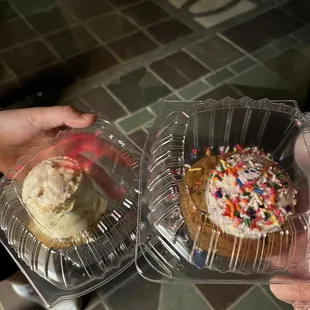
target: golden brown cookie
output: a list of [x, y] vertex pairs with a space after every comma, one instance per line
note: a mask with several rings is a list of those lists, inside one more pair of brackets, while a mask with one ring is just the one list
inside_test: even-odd
[[254, 260], [266, 259], [270, 257], [279, 255], [289, 249], [292, 239], [292, 233], [284, 234], [290, 231], [289, 225], [286, 221], [280, 232], [275, 232], [259, 239], [239, 238], [224, 232], [218, 227], [211, 222], [208, 216], [208, 207], [206, 203], [206, 185], [210, 176], [211, 171], [217, 166], [221, 158], [217, 156], [209, 156], [201, 159], [192, 166], [185, 174], [185, 180], [180, 187], [180, 196], [181, 208], [191, 237], [199, 248], [205, 251], [213, 251], [218, 255], [230, 258], [234, 255], [234, 259], [247, 261]]

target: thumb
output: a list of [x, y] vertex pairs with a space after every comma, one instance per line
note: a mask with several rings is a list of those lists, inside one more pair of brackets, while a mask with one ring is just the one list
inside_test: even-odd
[[95, 122], [96, 118], [95, 114], [90, 114], [84, 113], [73, 107], [69, 106], [56, 106], [54, 107], [34, 108], [21, 110], [23, 116], [31, 125], [37, 129], [46, 130], [56, 128], [62, 126], [68, 126], [74, 128], [83, 128], [87, 127], [91, 125]]
[[295, 301], [310, 301], [310, 286], [308, 282], [283, 276], [279, 276], [274, 278], [270, 282], [270, 288], [274, 295], [279, 299], [283, 301], [288, 303], [292, 303]]

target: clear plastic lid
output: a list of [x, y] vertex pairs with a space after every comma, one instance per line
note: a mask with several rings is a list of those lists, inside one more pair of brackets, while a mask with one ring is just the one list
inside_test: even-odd
[[[308, 115], [302, 114], [295, 101], [270, 101], [266, 99], [256, 101], [249, 98], [239, 99], [226, 98], [220, 101], [210, 100], [203, 102], [166, 102], [162, 111], [150, 131], [142, 157], [140, 175], [140, 190], [138, 222], [147, 219], [143, 231], [138, 228], [137, 247], [152, 268], [142, 272], [137, 261], [138, 270], [145, 279], [158, 282], [207, 283], [265, 283], [271, 280], [282, 283], [282, 279], [273, 276], [280, 274], [290, 274], [298, 278], [309, 279], [309, 188], [310, 166], [309, 152], [310, 142], [310, 119]], [[276, 177], [287, 177], [293, 190], [292, 207], [298, 200], [293, 212], [282, 211], [288, 213], [286, 218], [282, 220], [280, 212], [278, 225], [275, 230], [265, 231], [257, 230], [253, 238], [241, 232], [237, 233], [227, 229], [216, 222], [211, 211], [208, 188], [210, 177], [222, 159], [230, 160], [230, 156], [237, 154], [241, 144], [249, 152], [264, 149], [263, 157], [270, 153], [274, 159], [285, 171], [272, 179], [276, 183]], [[215, 165], [211, 173], [208, 169], [201, 168], [206, 161], [210, 162], [214, 159]], [[270, 209], [270, 216], [262, 219], [265, 225], [270, 225], [275, 217]], [[238, 213], [220, 214], [233, 218], [242, 211], [234, 209]], [[286, 193], [287, 182], [283, 182], [283, 189], [276, 189]], [[252, 186], [253, 196], [257, 190], [261, 194], [261, 189]], [[251, 220], [250, 210], [245, 216]], [[242, 186], [236, 182], [233, 186]]]
[[19, 160], [15, 168], [9, 171], [1, 180], [0, 213], [1, 241], [46, 303], [51, 306], [63, 299], [83, 294], [108, 281], [133, 262], [136, 237], [137, 199], [137, 182], [141, 151], [110, 123], [99, 118], [91, 128], [76, 130], [65, 130], [53, 139], [45, 141], [44, 145], [32, 150], [30, 154]]

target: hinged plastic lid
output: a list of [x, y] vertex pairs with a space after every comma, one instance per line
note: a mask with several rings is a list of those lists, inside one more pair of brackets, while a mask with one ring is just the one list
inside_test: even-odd
[[47, 141], [18, 162], [15, 168], [11, 170], [1, 179], [0, 213], [1, 241], [45, 302], [51, 306], [61, 300], [82, 295], [107, 282], [118, 274], [133, 262], [136, 237], [137, 203], [138, 196], [137, 182], [141, 152], [139, 148], [107, 121], [99, 118], [91, 128], [76, 130], [65, 130], [55, 138]]
[[[137, 262], [138, 270], [142, 276], [152, 281], [163, 282], [216, 283], [267, 283], [276, 274], [290, 273], [297, 277], [307, 278], [309, 274], [309, 189], [310, 165], [309, 155], [310, 127], [309, 117], [301, 113], [295, 101], [270, 101], [266, 99], [257, 101], [249, 98], [239, 99], [226, 98], [220, 101], [210, 100], [203, 102], [166, 102], [163, 111], [158, 117], [150, 131], [142, 157], [140, 175], [140, 193], [138, 222], [147, 219], [144, 229], [138, 231], [137, 248], [152, 268], [142, 273]], [[203, 169], [196, 164], [208, 156], [211, 149], [215, 158], [233, 151], [237, 144], [247, 147], [256, 147], [270, 153], [289, 176], [298, 192], [295, 213], [289, 216], [287, 222], [271, 233], [262, 233], [253, 239], [241, 234], [235, 235], [222, 229], [213, 222], [209, 211], [202, 208], [201, 203], [206, 204], [206, 188], [210, 174], [203, 175]], [[190, 190], [189, 180], [196, 186], [194, 196]], [[188, 173], [199, 175], [201, 179], [187, 178]]]

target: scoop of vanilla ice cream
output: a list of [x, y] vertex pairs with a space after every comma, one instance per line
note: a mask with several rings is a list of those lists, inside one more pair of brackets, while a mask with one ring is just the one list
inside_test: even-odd
[[87, 227], [100, 219], [103, 214], [107, 212], [107, 203], [95, 190], [90, 179], [84, 172], [78, 162], [68, 157], [54, 157], [43, 161], [34, 167], [28, 174], [23, 183], [22, 194], [22, 199], [28, 210], [35, 219], [39, 223], [54, 236], [60, 238], [69, 238], [77, 235]]

